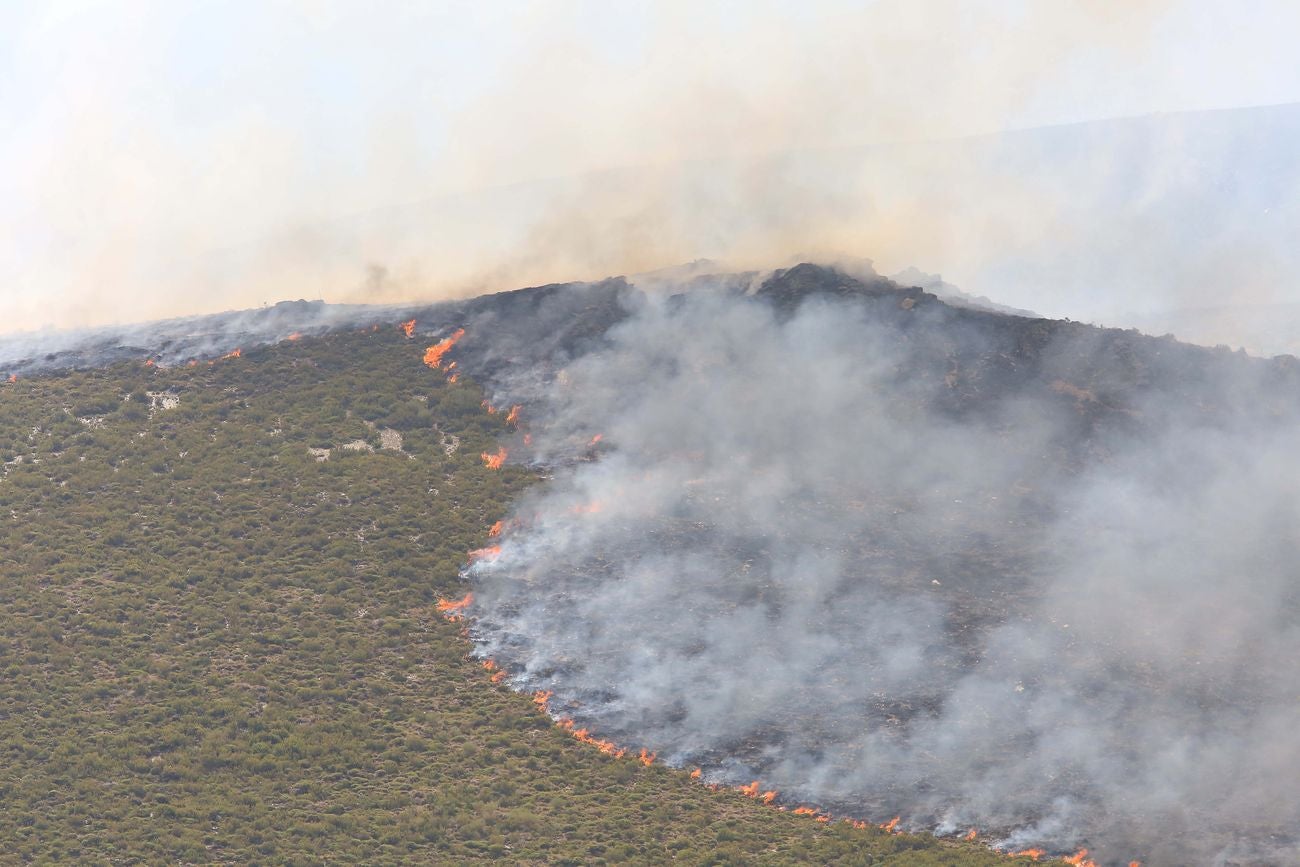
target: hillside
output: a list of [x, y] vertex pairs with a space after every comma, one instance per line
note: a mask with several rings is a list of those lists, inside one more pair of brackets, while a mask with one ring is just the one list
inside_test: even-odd
[[463, 595], [461, 567], [514, 497], [538, 480], [537, 472], [513, 465], [492, 472], [480, 459], [507, 427], [480, 407], [481, 393], [468, 376], [454, 385], [420, 363], [427, 340], [406, 339], [394, 323], [242, 349], [240, 357], [165, 368], [135, 360], [95, 369], [30, 376], [0, 387], [1, 514], [0, 743], [1, 849], [13, 863], [462, 863], [505, 859], [517, 863], [698, 863], [991, 864], [1003, 861], [980, 846], [812, 821], [691, 780], [684, 770], [608, 757], [558, 728], [524, 695], [491, 681], [460, 628], [435, 611], [438, 599]]

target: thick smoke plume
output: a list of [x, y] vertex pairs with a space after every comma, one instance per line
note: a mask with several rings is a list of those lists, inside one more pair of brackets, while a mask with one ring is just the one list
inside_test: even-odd
[[555, 468], [552, 480], [518, 506], [501, 539], [501, 557], [471, 566], [480, 651], [508, 668], [519, 688], [554, 690], [551, 708], [604, 736], [733, 785], [759, 779], [787, 804], [810, 803], [847, 815], [957, 833], [975, 826], [1004, 846], [1064, 851], [1087, 845], [1103, 863], [1279, 863], [1300, 857], [1300, 729], [1295, 724], [1300, 682], [1300, 605], [1294, 564], [1300, 561], [1293, 412], [1275, 411], [1277, 385], [1265, 363], [1231, 357], [1184, 382], [1139, 387], [1106, 409], [1117, 422], [1090, 426], [1081, 420], [1116, 398], [1079, 382], [1093, 337], [1047, 338], [1034, 387], [999, 387], [997, 375], [969, 360], [1000, 358], [1014, 371], [1017, 351], [980, 324], [997, 320], [1034, 334], [1032, 322], [981, 314], [959, 318], [919, 290], [888, 293], [874, 305], [822, 295], [794, 303], [765, 303], [736, 289], [698, 287], [680, 297], [627, 295], [631, 316], [608, 333], [604, 347], [568, 361], [551, 376], [498, 382], [497, 404], [523, 400], [537, 457]]

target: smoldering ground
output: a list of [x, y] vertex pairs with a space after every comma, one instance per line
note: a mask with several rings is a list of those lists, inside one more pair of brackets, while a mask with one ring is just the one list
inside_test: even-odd
[[[509, 669], [518, 688], [554, 690], [551, 709], [631, 748], [647, 747], [672, 764], [704, 767], [705, 779], [735, 785], [757, 779], [787, 804], [814, 803], [840, 814], [952, 832], [977, 827], [1006, 847], [1091, 848], [1103, 863], [1282, 863], [1300, 854], [1293, 830], [1300, 821], [1300, 734], [1294, 724], [1300, 676], [1292, 663], [1300, 649], [1294, 383], [1273, 364], [1081, 327], [1046, 329], [1031, 320], [954, 312], [930, 296], [889, 290], [872, 300], [815, 295], [799, 304], [771, 305], [732, 290], [706, 290], [669, 298], [628, 294], [631, 317], [608, 332], [606, 344], [550, 373], [498, 381], [496, 403], [524, 399], [535, 451], [553, 467], [554, 478], [515, 508], [497, 559], [472, 566], [478, 649]], [[1132, 348], [1127, 383], [1104, 381], [1118, 341]]]

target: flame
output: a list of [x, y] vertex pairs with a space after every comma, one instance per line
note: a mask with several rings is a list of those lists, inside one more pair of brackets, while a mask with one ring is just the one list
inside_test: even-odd
[[771, 804], [777, 797], [777, 790], [770, 790], [762, 793], [759, 799], [765, 804]]
[[198, 363], [197, 359], [192, 359], [187, 362], [187, 367], [196, 367]]
[[[573, 719], [565, 718], [557, 721], [557, 725], [569, 732], [573, 737], [581, 742], [594, 746], [604, 754], [617, 758], [621, 758], [626, 755], [626, 750], [609, 741], [593, 737], [587, 729], [575, 729]], [[645, 761], [645, 750], [641, 761]], [[653, 761], [653, 756], [650, 756], [650, 761]]]
[[501, 534], [504, 524], [502, 520], [497, 520], [490, 528], [487, 534], [489, 538], [493, 538], [497, 537]]
[[818, 812], [814, 808], [803, 806], [799, 806], [792, 811], [796, 815], [814, 815]]
[[690, 772], [690, 777], [693, 779], [700, 779], [702, 775], [701, 769], [697, 767]]
[[500, 447], [495, 454], [481, 453], [481, 458], [488, 469], [496, 470], [501, 468], [507, 458], [508, 452], [504, 447]]
[[603, 438], [603, 434], [599, 433], [591, 438], [588, 444], [588, 447], [593, 447], [597, 445]]
[[451, 600], [441, 599], [437, 602], [435, 607], [438, 612], [442, 613], [450, 619], [455, 620], [460, 618], [467, 607], [473, 603], [473, 592], [466, 594], [461, 600]]
[[900, 816], [895, 816], [894, 818], [887, 822], [880, 825], [880, 828], [885, 831], [890, 833], [894, 832], [900, 821]]
[[848, 823], [852, 827], [859, 830], [863, 830], [867, 827], [867, 823], [865, 821], [847, 819], [843, 820]]
[[1009, 857], [1027, 857], [1035, 861], [1039, 860], [1045, 853], [1045, 850], [1035, 848], [1031, 848], [1018, 852], [1014, 853]]
[[16, 383], [18, 379], [17, 374], [10, 374], [7, 381], [10, 383]]
[[505, 420], [507, 424], [517, 424], [521, 407], [518, 403], [511, 406]]
[[222, 360], [236, 358], [240, 358], [242, 354], [241, 348], [237, 348], [222, 356], [221, 357]]
[[404, 333], [405, 337], [409, 339], [413, 337], [416, 322], [415, 318], [401, 323], [399, 324]]
[[301, 339], [302, 335], [300, 332], [293, 332], [285, 339], [290, 342], [295, 342]]
[[457, 374], [453, 374], [448, 377], [448, 383], [454, 384], [458, 381], [459, 375]]
[[503, 670], [498, 670], [490, 676], [490, 681], [495, 684], [499, 683], [507, 677], [508, 673]]
[[1129, 867], [1141, 867], [1141, 862], [1137, 860], [1134, 860], [1129, 862]]
[[549, 710], [549, 701], [553, 695], [553, 691], [545, 690], [540, 690], [533, 693], [532, 698], [533, 703], [537, 706], [539, 710], [546, 714]]
[[978, 833], [976, 828], [971, 828], [964, 837], [964, 840], [969, 841], [973, 841], [978, 837]]
[[458, 362], [453, 360], [447, 365], [445, 369], [449, 372], [457, 368]]
[[499, 546], [491, 546], [478, 549], [469, 552], [467, 556], [467, 562], [471, 564], [479, 560], [492, 560], [499, 556], [501, 552], [501, 547]]
[[752, 781], [751, 784], [739, 786], [738, 790], [747, 797], [754, 798], [758, 796], [759, 785], [760, 785], [758, 781]]
[[481, 401], [480, 406], [487, 411], [488, 414], [495, 414], [499, 411], [493, 406], [490, 403], [487, 399]]
[[423, 360], [426, 365], [434, 369], [439, 369], [441, 365], [441, 358], [463, 337], [465, 332], [463, 328], [459, 328], [448, 337], [437, 343], [427, 348]]
[[483, 668], [488, 671], [492, 672], [497, 670], [497, 666], [493, 660], [487, 658], [482, 664]]
[[1089, 850], [1085, 848], [1080, 850], [1075, 855], [1062, 858], [1064, 864], [1074, 865], [1074, 867], [1097, 867], [1095, 860], [1087, 858]]
[[814, 817], [816, 822], [823, 823], [829, 823], [831, 818], [829, 815], [818, 815]]
[[644, 747], [640, 751], [638, 759], [644, 766], [648, 767], [652, 765], [656, 759], [657, 753], [647, 751]]
[[145, 361], [145, 367], [152, 367], [156, 366], [156, 362], [151, 357]]

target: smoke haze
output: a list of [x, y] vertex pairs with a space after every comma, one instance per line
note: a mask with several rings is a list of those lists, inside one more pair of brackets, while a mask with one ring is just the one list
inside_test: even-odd
[[979, 294], [1050, 314], [1107, 318], [1179, 307], [1294, 301], [1295, 111], [1162, 118], [1013, 135], [1007, 130], [1126, 115], [1284, 102], [1300, 98], [1289, 38], [1296, 11], [1286, 4], [1262, 4], [1224, 15], [1197, 2], [1002, 4], [898, 3], [604, 4], [447, 4], [286, 4], [148, 5], [44, 4], [0, 12], [0, 118], [10, 132], [0, 144], [0, 285], [9, 328], [100, 324], [215, 311], [296, 297], [391, 303], [461, 296], [512, 286], [643, 271], [706, 256], [744, 267], [771, 267], [816, 256], [869, 255], [890, 271], [916, 264]]

